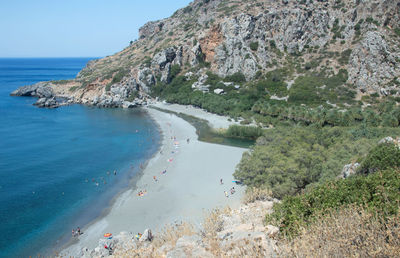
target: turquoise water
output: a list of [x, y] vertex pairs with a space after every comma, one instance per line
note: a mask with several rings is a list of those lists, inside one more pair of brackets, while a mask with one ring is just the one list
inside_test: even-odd
[[[89, 58], [62, 59], [0, 59], [0, 222], [0, 231], [3, 235], [0, 239], [0, 257], [24, 257], [52, 252], [71, 237], [71, 229], [81, 227], [98, 216], [109, 205], [112, 198], [129, 184], [130, 179], [138, 172], [140, 164], [149, 159], [159, 147], [160, 134], [156, 125], [144, 112], [139, 110], [101, 109], [75, 105], [52, 109], [40, 109], [31, 105], [36, 99], [25, 97], [10, 97], [9, 93], [17, 87], [45, 80], [72, 79], [87, 62]], [[115, 169], [118, 175], [112, 174]]]

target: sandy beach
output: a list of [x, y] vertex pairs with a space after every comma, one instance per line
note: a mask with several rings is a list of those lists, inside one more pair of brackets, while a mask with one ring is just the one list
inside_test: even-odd
[[240, 123], [229, 119], [228, 117], [217, 115], [196, 107], [190, 105], [186, 105], [172, 104], [161, 102], [157, 102], [150, 105], [158, 108], [188, 115], [196, 117], [205, 120], [207, 120], [210, 126], [215, 129], [227, 129], [231, 125], [238, 124]]
[[[143, 232], [147, 227], [155, 233], [167, 224], [184, 221], [192, 222], [199, 227], [205, 213], [217, 207], [229, 206], [233, 208], [238, 207], [245, 188], [238, 186], [232, 182], [233, 178], [232, 174], [240, 160], [243, 153], [247, 149], [207, 143], [198, 141], [194, 126], [174, 115], [152, 109], [146, 108], [148, 112], [158, 124], [163, 134], [163, 141], [160, 150], [148, 163], [138, 181], [134, 182], [136, 186], [117, 197], [107, 214], [83, 229], [83, 234], [61, 252], [61, 256], [78, 256], [83, 248], [95, 248], [105, 232], [116, 234], [125, 231], [134, 233]], [[161, 108], [167, 107], [176, 112], [183, 112], [178, 109], [191, 110], [188, 114], [205, 119], [210, 117], [204, 115], [200, 110], [191, 108], [187, 109], [183, 106], [173, 107], [163, 104], [157, 104]], [[230, 123], [227, 118], [212, 115], [210, 123], [213, 128], [226, 128]], [[224, 191], [229, 191], [231, 187], [235, 187], [236, 193], [226, 198]], [[143, 196], [137, 196], [140, 190], [147, 191]], [[222, 177], [224, 184], [219, 184]]]

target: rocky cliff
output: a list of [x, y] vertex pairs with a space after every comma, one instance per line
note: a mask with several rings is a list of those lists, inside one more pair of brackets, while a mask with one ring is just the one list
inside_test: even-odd
[[[186, 7], [177, 11], [170, 17], [162, 20], [149, 22], [140, 29], [139, 38], [117, 54], [89, 62], [74, 80], [48, 84], [53, 90], [55, 96], [67, 97], [74, 102], [106, 107], [139, 105], [145, 101], [155, 85], [162, 83], [168, 83], [177, 71], [197, 80], [192, 89], [207, 91], [205, 83], [206, 73], [211, 72], [223, 78], [230, 75], [242, 73], [248, 82], [279, 68], [288, 69], [290, 77], [285, 78], [287, 84], [305, 73], [316, 72], [332, 75], [337, 74], [341, 70], [347, 72], [347, 78], [343, 85], [357, 91], [357, 97], [367, 94], [400, 96], [400, 24], [400, 3], [395, 0], [244, 0], [195, 0]], [[15, 91], [14, 95], [22, 95]]]

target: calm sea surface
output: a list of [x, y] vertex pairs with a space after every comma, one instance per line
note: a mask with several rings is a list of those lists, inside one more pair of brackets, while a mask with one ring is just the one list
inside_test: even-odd
[[[145, 113], [139, 110], [101, 109], [76, 105], [63, 107], [56, 109], [40, 109], [32, 106], [36, 99], [27, 97], [10, 97], [9, 93], [18, 87], [40, 81], [66, 79], [74, 78], [90, 59], [86, 58], [54, 58], [52, 59], [0, 59], [0, 233], [0, 257], [25, 257], [41, 254], [59, 246], [70, 238], [72, 229], [84, 225], [98, 216], [109, 205], [112, 198], [128, 185], [129, 180], [138, 172], [138, 167], [152, 156], [159, 147], [160, 134], [156, 125]], [[112, 174], [115, 169], [118, 175]]]

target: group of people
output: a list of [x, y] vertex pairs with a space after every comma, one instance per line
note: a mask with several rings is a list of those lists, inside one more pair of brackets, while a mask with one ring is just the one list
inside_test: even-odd
[[77, 227], [76, 231], [75, 229], [72, 229], [72, 236], [74, 237], [78, 236], [82, 234], [80, 228], [81, 227]]
[[[101, 184], [94, 178], [93, 177], [91, 181], [98, 187]], [[107, 184], [106, 179], [105, 181], [104, 177], [100, 177], [100, 180], [98, 181], [103, 181], [103, 184]], [[114, 176], [118, 175], [117, 174], [117, 172], [115, 169], [113, 172]], [[107, 176], [110, 176], [111, 172], [109, 171], [106, 172]], [[87, 183], [90, 181], [87, 179], [84, 181]]]
[[[232, 187], [229, 191], [228, 193], [228, 191], [224, 191], [225, 198], [226, 197], [228, 198], [229, 196], [229, 192], [231, 196], [232, 195], [236, 192], [236, 191], [234, 187]], [[220, 182], [220, 184], [223, 185], [223, 180], [221, 177]]]
[[144, 196], [147, 192], [146, 188], [145, 190], [141, 190], [138, 192], [138, 196], [140, 197]]

